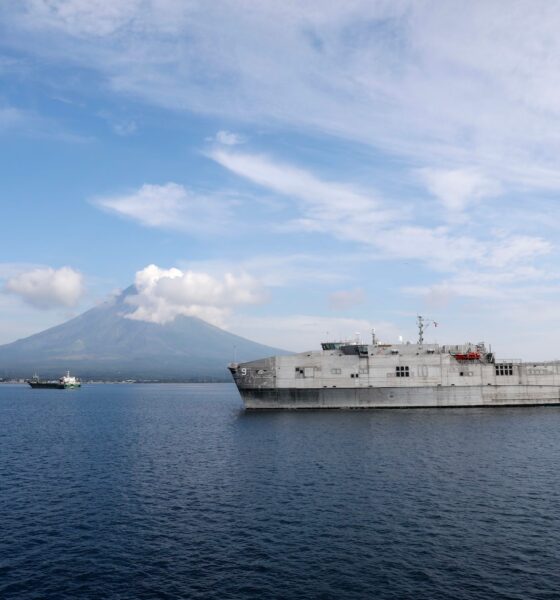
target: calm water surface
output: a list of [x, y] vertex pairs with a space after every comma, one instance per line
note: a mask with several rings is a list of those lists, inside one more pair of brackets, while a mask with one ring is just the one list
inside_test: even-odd
[[279, 599], [559, 599], [560, 591], [560, 408], [474, 409], [244, 413], [234, 386], [219, 385], [95, 385], [76, 390], [35, 390], [22, 386], [0, 385], [0, 599], [130, 598]]

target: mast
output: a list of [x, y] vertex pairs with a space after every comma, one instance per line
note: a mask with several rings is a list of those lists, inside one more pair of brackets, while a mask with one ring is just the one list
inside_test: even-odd
[[418, 339], [418, 345], [421, 346], [423, 345], [424, 337], [423, 338], [424, 332], [424, 317], [423, 317], [419, 315], [417, 317], [418, 330], [419, 334]]
[[431, 319], [427, 319], [424, 317], [419, 315], [417, 316], [418, 332], [419, 333], [418, 340], [418, 345], [422, 347], [424, 340], [424, 331], [429, 325], [433, 325], [434, 327], [438, 327], [438, 322]]

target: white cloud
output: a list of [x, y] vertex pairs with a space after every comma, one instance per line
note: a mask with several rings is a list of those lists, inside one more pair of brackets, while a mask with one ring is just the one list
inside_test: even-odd
[[244, 143], [245, 139], [241, 136], [237, 134], [224, 130], [221, 130], [216, 133], [215, 139], [217, 143], [227, 146], [233, 146], [238, 145]]
[[502, 192], [500, 184], [481, 173], [478, 169], [440, 169], [426, 168], [420, 170], [420, 174], [428, 189], [442, 204], [449, 212], [458, 213], [468, 209], [472, 210], [479, 201], [485, 198], [496, 196]]
[[83, 294], [84, 290], [83, 275], [68, 266], [57, 269], [44, 267], [22, 272], [7, 279], [4, 288], [6, 292], [17, 295], [27, 303], [35, 307], [45, 309], [76, 306]]
[[145, 226], [180, 230], [192, 233], [204, 233], [222, 228], [229, 216], [231, 201], [214, 196], [210, 197], [195, 194], [179, 184], [171, 182], [163, 185], [144, 184], [138, 189], [128, 194], [101, 197], [94, 200], [96, 205], [111, 212], [134, 220]]
[[250, 154], [229, 152], [222, 150], [215, 150], [210, 153], [210, 157], [224, 167], [240, 176], [244, 177], [259, 185], [266, 187], [284, 195], [291, 196], [302, 200], [313, 210], [324, 210], [328, 213], [323, 218], [338, 218], [341, 211], [348, 213], [352, 211], [360, 211], [367, 217], [379, 207], [375, 198], [360, 192], [348, 185], [321, 180], [306, 170], [290, 165], [279, 163], [265, 156]]
[[198, 317], [221, 327], [226, 326], [225, 319], [233, 307], [262, 303], [266, 297], [260, 283], [249, 275], [226, 273], [220, 278], [214, 277], [204, 272], [184, 271], [176, 268], [164, 269], [152, 264], [137, 272], [135, 279], [137, 294], [128, 297], [127, 301], [136, 309], [126, 317], [133, 319], [163, 324], [172, 321], [179, 315]]

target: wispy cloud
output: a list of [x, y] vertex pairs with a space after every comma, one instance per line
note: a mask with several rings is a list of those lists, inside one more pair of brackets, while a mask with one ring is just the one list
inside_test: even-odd
[[300, 253], [292, 254], [284, 252], [277, 254], [259, 252], [258, 254], [243, 258], [231, 259], [206, 260], [178, 262], [178, 266], [206, 272], [215, 275], [238, 269], [253, 275], [267, 287], [273, 288], [295, 286], [311, 282], [324, 285], [339, 284], [348, 280], [348, 268], [368, 261], [362, 254], [356, 254], [324, 253], [320, 255]]
[[210, 153], [210, 157], [229, 170], [258, 184], [271, 189], [279, 193], [300, 199], [308, 203], [312, 209], [325, 209], [330, 217], [335, 210], [337, 215], [340, 209], [361, 211], [369, 215], [379, 206], [374, 198], [337, 182], [329, 182], [322, 180], [303, 169], [290, 165], [280, 163], [261, 155], [228, 152], [221, 150], [216, 150]]
[[299, 229], [318, 232], [334, 233], [342, 238], [371, 237], [375, 227], [396, 218], [396, 213], [389, 210], [372, 194], [367, 194], [350, 185], [321, 179], [304, 169], [273, 160], [266, 156], [215, 149], [208, 154], [211, 158], [230, 171], [258, 185], [299, 202], [301, 216], [287, 225]]
[[29, 135], [41, 137], [49, 136], [48, 137], [66, 135], [59, 132], [55, 132], [53, 123], [46, 119], [31, 111], [5, 104], [0, 105], [0, 132], [17, 131]]
[[211, 197], [200, 195], [190, 191], [182, 185], [171, 182], [163, 185], [144, 184], [138, 189], [127, 194], [123, 194], [100, 197], [93, 200], [94, 204], [105, 210], [136, 221], [142, 225], [150, 227], [181, 230], [199, 235], [218, 230], [222, 227], [229, 217], [232, 201], [215, 195]]
[[25, 109], [0, 102], [0, 134], [6, 134], [15, 132], [30, 138], [44, 138], [57, 141], [71, 143], [88, 143], [92, 141], [92, 138], [75, 133], [68, 129], [65, 125], [31, 110]]
[[467, 209], [472, 213], [474, 207], [484, 199], [498, 196], [502, 191], [501, 185], [484, 174], [477, 169], [440, 169], [427, 168], [419, 170], [419, 174], [429, 190], [441, 203], [445, 209], [451, 213], [454, 218], [460, 215]]
[[50, 28], [64, 32], [77, 37], [86, 37], [91, 35], [101, 37], [109, 36], [115, 33], [121, 28], [134, 25], [135, 17], [142, 7], [142, 3], [138, 0], [122, 0], [117, 3], [108, 3], [103, 0], [73, 0], [67, 1], [31, 0], [21, 4], [19, 17], [26, 26], [36, 29]]
[[[265, 156], [219, 150], [215, 150], [210, 155], [215, 161], [236, 174], [274, 192], [299, 201], [301, 216], [288, 224], [292, 227], [312, 232], [326, 233], [375, 248], [380, 253], [378, 258], [418, 260], [438, 269], [452, 269], [461, 263], [501, 268], [514, 261], [519, 262], [549, 253], [553, 247], [550, 242], [536, 236], [496, 234], [474, 237], [463, 233], [461, 228], [442, 224], [428, 227], [412, 223], [412, 212], [399, 200], [399, 210], [394, 210], [390, 199], [383, 199], [376, 195], [363, 193], [352, 186], [322, 179], [303, 169], [284, 164]], [[473, 196], [491, 188], [481, 177], [471, 175], [468, 184]], [[459, 187], [452, 174], [453, 188], [456, 194]], [[461, 189], [462, 201], [466, 198], [466, 191]]]
[[0, 131], [24, 126], [28, 122], [29, 116], [24, 111], [8, 106], [0, 107]]
[[397, 1], [392, 3], [363, 0], [327, 5], [322, 2], [247, 5], [243, 2], [194, 3], [127, 0], [111, 5], [104, 2], [27, 0], [1, 8], [6, 44], [25, 51], [85, 65], [101, 73], [110, 89], [142, 98], [161, 106], [218, 114], [255, 122], [282, 123], [338, 135], [411, 156], [423, 166], [438, 169], [481, 168], [495, 179], [529, 186], [559, 188], [560, 135], [557, 93], [560, 66], [559, 15], [548, 2], [519, 2], [505, 19], [501, 3], [463, 4], [446, 11], [436, 2]]
[[219, 144], [227, 146], [233, 146], [241, 144], [246, 141], [244, 137], [238, 134], [224, 130], [219, 130], [216, 134], [214, 138], [210, 138], [209, 141], [215, 141]]

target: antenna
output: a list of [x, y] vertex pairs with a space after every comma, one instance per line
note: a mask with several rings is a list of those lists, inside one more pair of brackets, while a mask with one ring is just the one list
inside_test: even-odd
[[423, 344], [424, 324], [424, 318], [418, 314], [417, 318], [418, 330], [419, 333], [418, 338], [418, 345], [422, 345]]
[[431, 319], [426, 319], [425, 317], [418, 315], [417, 318], [418, 330], [419, 334], [418, 341], [418, 345], [422, 347], [424, 340], [424, 331], [429, 325], [433, 325], [434, 327], [438, 327], [438, 323]]

